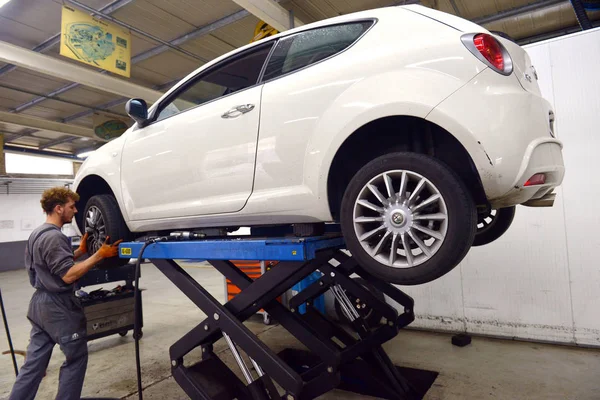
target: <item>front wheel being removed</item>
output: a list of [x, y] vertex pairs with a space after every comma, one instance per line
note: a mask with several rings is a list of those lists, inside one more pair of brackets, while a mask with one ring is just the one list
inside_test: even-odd
[[458, 176], [447, 166], [435, 158], [420, 154], [399, 152], [384, 155], [372, 161], [360, 169], [352, 179], [346, 190], [341, 207], [341, 225], [348, 249], [364, 269], [372, 274], [393, 284], [414, 285], [430, 282], [448, 273], [465, 257], [473, 242], [476, 225], [476, 209], [471, 196]]
[[[128, 229], [122, 217], [117, 201], [112, 195], [106, 194], [92, 196], [86, 204], [84, 214], [83, 223], [84, 231], [88, 231], [87, 248], [90, 255], [96, 252], [102, 245], [107, 236], [110, 237], [109, 242], [113, 243], [120, 239], [124, 241], [128, 241], [132, 240], [132, 234]], [[121, 266], [127, 264], [130, 259], [126, 258], [113, 257], [101, 261], [96, 266], [100, 268], [109, 268]]]

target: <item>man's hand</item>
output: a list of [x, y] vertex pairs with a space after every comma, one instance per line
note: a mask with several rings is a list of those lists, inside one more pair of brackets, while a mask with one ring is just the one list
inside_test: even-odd
[[88, 250], [87, 245], [87, 240], [89, 235], [87, 231], [80, 240], [80, 244], [78, 249], [77, 250], [83, 254], [87, 253]]
[[123, 240], [119, 240], [111, 245], [108, 242], [110, 238], [108, 237], [107, 237], [104, 243], [101, 247], [96, 253], [101, 259], [116, 257], [118, 254], [118, 246], [122, 241]]
[[80, 240], [80, 244], [78, 248], [75, 250], [74, 255], [74, 259], [77, 259], [86, 254], [88, 250], [87, 245], [87, 241], [89, 234], [86, 232]]
[[84, 261], [76, 264], [72, 266], [62, 278], [65, 283], [70, 284], [76, 282], [98, 263], [103, 259], [117, 256], [118, 252], [118, 245], [123, 241], [120, 240], [112, 244], [112, 245], [108, 243], [110, 237], [107, 237], [102, 247], [87, 259]]

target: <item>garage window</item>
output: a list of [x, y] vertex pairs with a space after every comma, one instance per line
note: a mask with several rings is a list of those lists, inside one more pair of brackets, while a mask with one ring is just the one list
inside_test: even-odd
[[373, 23], [371, 20], [367, 22], [358, 22], [340, 25], [331, 26], [315, 29], [300, 33], [280, 40], [277, 45], [269, 61], [263, 80], [269, 80], [315, 63], [342, 51], [354, 43]]
[[203, 73], [186, 84], [178, 91], [174, 93], [161, 104], [155, 121], [164, 119], [205, 103], [250, 87], [255, 85], [271, 48], [272, 42], [240, 55], [236, 55], [232, 61], [225, 61]]

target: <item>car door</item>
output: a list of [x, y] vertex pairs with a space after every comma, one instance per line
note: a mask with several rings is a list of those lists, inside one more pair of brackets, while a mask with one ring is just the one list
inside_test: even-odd
[[265, 43], [225, 60], [194, 77], [162, 101], [152, 113], [150, 124], [127, 135], [122, 154], [121, 169], [122, 190], [126, 212], [131, 220], [144, 220], [236, 212], [243, 208], [252, 190], [261, 101], [262, 85], [257, 84], [264, 63], [273, 43]]

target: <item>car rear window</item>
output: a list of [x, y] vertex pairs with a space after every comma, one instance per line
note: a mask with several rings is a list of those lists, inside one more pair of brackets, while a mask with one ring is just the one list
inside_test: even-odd
[[280, 40], [277, 45], [272, 54], [266, 69], [263, 80], [269, 80], [315, 63], [338, 53], [352, 45], [373, 23], [373, 21], [361, 21], [339, 25], [329, 26], [306, 31]]

